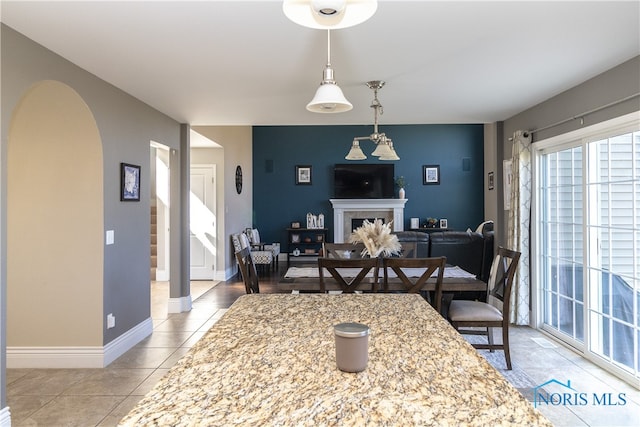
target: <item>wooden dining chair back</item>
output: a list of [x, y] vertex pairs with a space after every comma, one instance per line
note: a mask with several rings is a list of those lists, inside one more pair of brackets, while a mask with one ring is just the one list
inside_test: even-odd
[[362, 253], [365, 249], [364, 244], [360, 243], [323, 243], [323, 257], [327, 258], [348, 259], [359, 259], [363, 257]]
[[[320, 257], [318, 260], [320, 287], [320, 292], [326, 292], [326, 271], [340, 286], [341, 290], [345, 293], [353, 293], [365, 279], [371, 278], [371, 289], [376, 293], [378, 284], [378, 274], [379, 260], [375, 258], [343, 259]], [[368, 276], [372, 271], [374, 276]], [[348, 272], [344, 269], [349, 269]]]
[[[514, 278], [521, 253], [500, 247], [491, 267], [488, 285], [487, 298], [485, 302], [477, 301], [453, 300], [449, 306], [448, 317], [452, 325], [462, 334], [487, 335], [488, 344], [478, 343], [471, 344], [477, 349], [488, 349], [492, 351], [496, 349], [504, 350], [507, 369], [512, 370], [509, 347], [509, 322], [510, 300]], [[492, 330], [495, 326], [502, 328], [502, 344], [494, 344]], [[482, 327], [482, 330], [468, 328]]]
[[438, 312], [441, 313], [442, 289], [442, 283], [444, 271], [446, 263], [446, 257], [433, 257], [431, 258], [384, 258], [383, 265], [384, 271], [383, 288], [385, 292], [390, 292], [390, 281], [395, 280], [390, 277], [389, 271], [393, 271], [398, 280], [403, 286], [405, 291], [409, 293], [420, 293], [423, 287], [432, 276], [436, 279], [434, 299], [432, 303]]
[[259, 293], [259, 285], [257, 272], [249, 247], [246, 247], [235, 253], [240, 269], [241, 274], [245, 285], [246, 294]]

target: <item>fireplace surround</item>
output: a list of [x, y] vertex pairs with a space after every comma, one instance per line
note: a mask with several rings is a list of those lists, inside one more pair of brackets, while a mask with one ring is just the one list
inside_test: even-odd
[[362, 218], [381, 218], [386, 223], [393, 221], [392, 227], [393, 231], [404, 231], [404, 206], [408, 199], [329, 199], [333, 207], [334, 243], [341, 243], [347, 242], [348, 238], [352, 231], [351, 228], [352, 220]]

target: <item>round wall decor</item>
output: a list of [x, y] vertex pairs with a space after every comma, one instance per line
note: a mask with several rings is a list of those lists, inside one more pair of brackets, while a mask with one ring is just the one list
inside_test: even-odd
[[235, 181], [236, 186], [236, 190], [238, 194], [241, 194], [243, 182], [242, 172], [242, 168], [239, 164], [236, 168]]

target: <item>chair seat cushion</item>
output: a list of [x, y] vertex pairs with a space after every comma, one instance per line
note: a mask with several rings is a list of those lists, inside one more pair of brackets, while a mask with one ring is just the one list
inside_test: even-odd
[[449, 306], [448, 315], [449, 319], [453, 322], [476, 321], [503, 321], [502, 313], [495, 307], [487, 303], [475, 301], [453, 300]]

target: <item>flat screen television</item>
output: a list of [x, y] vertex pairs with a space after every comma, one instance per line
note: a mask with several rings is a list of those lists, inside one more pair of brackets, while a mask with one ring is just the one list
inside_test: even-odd
[[394, 164], [389, 163], [381, 164], [366, 164], [354, 163], [352, 164], [336, 164], [334, 168], [334, 198], [351, 199], [389, 199], [394, 198]]

